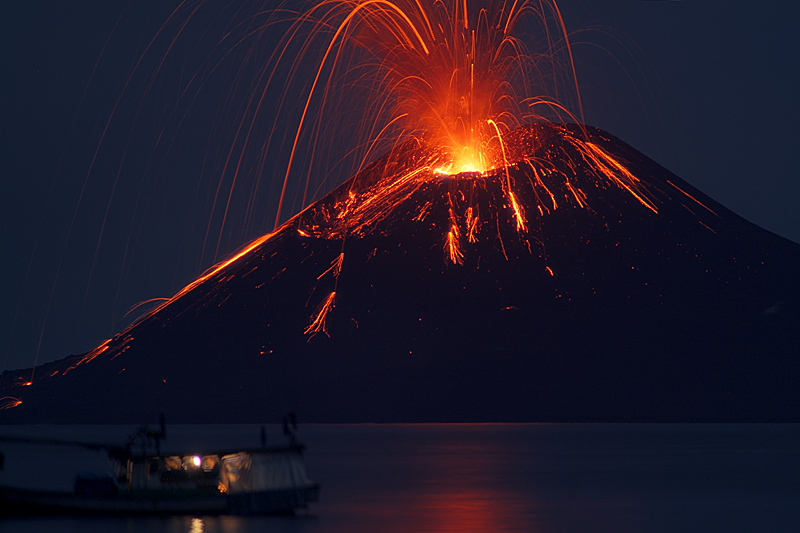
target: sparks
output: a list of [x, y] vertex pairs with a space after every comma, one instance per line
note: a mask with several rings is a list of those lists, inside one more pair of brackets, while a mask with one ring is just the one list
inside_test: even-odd
[[18, 398], [9, 396], [0, 398], [0, 410], [6, 410], [11, 409], [20, 405], [24, 402]]
[[446, 248], [448, 252], [450, 260], [455, 264], [462, 264], [464, 256], [460, 248], [458, 226], [454, 223], [447, 235]]
[[509, 191], [508, 195], [512, 205], [516, 222], [516, 227], [518, 232], [523, 232], [527, 231], [525, 216], [521, 206], [519, 205], [513, 192]]
[[322, 332], [327, 336], [329, 336], [326, 325], [327, 314], [334, 308], [336, 292], [334, 291], [330, 293], [319, 307], [316, 313], [312, 318], [310, 323], [304, 331], [304, 333], [312, 337], [318, 333]]

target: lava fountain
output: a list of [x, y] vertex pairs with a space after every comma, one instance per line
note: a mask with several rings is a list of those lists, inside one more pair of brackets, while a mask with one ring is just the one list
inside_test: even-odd
[[[289, 79], [299, 74], [314, 49], [325, 50], [313, 63], [313, 79], [307, 92], [292, 143], [275, 218], [275, 227], [280, 223], [291, 175], [304, 174], [303, 204], [308, 196], [315, 156], [321, 152], [341, 150], [340, 131], [355, 131], [361, 146], [354, 151], [359, 162], [354, 174], [368, 161], [413, 137], [437, 151], [433, 164], [438, 173], [481, 172], [509, 164], [503, 156], [503, 134], [529, 121], [576, 118], [560, 100], [573, 100], [581, 113], [580, 97], [569, 40], [556, 2], [513, 1], [506, 2], [454, 0], [450, 2], [325, 0], [296, 19], [275, 55], [285, 59], [301, 40], [299, 56], [290, 64]], [[307, 167], [293, 174], [301, 145]]]

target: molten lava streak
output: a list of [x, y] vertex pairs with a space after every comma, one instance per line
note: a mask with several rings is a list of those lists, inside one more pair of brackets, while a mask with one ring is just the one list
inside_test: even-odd
[[305, 334], [315, 335], [320, 332], [322, 332], [328, 335], [326, 327], [326, 320], [328, 313], [332, 310], [335, 305], [335, 298], [336, 294], [335, 291], [330, 293], [318, 309], [317, 313], [313, 316], [310, 324], [304, 331]]
[[4, 410], [13, 408], [18, 406], [23, 403], [19, 398], [7, 396], [0, 398], [0, 410]]

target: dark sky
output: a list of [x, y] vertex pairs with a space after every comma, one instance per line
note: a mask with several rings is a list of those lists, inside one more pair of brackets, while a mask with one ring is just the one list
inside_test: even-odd
[[[177, 1], [75, 1], [4, 2], [0, 8], [0, 46], [3, 68], [0, 77], [0, 170], [4, 193], [0, 195], [3, 296], [0, 311], [0, 370], [32, 366], [38, 352], [39, 363], [87, 351], [123, 328], [137, 313], [124, 317], [129, 307], [149, 298], [168, 297], [220, 258], [273, 227], [275, 182], [256, 187], [252, 175], [275, 174], [285, 165], [285, 148], [262, 168], [252, 165], [240, 177], [225, 226], [221, 226], [223, 209], [213, 200], [242, 101], [251, 89], [238, 69], [236, 54], [226, 58], [192, 98], [178, 97], [192, 75], [217, 53], [207, 45], [224, 33], [234, 4], [259, 5], [217, 1], [216, 17], [202, 12], [176, 42], [168, 61], [159, 64], [168, 39], [146, 50]], [[622, 138], [746, 219], [800, 243], [800, 185], [796, 170], [798, 99], [798, 8], [787, 2], [604, 1], [566, 0], [558, 3], [572, 37], [587, 122]], [[260, 48], [249, 49], [268, 56], [269, 35]], [[341, 171], [328, 180], [329, 188], [348, 174]], [[259, 124], [253, 136], [268, 136], [268, 129]], [[175, 36], [175, 26], [168, 26], [161, 38]], [[295, 201], [286, 214], [295, 213], [302, 202]]]

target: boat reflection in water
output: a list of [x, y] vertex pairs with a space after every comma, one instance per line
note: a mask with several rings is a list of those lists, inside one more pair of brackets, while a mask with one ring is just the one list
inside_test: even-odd
[[262, 445], [258, 448], [208, 451], [189, 449], [179, 453], [161, 453], [161, 443], [166, 434], [163, 420], [159, 430], [141, 428], [122, 446], [61, 440], [0, 436], [0, 441], [28, 444], [47, 444], [107, 450], [111, 465], [111, 473], [80, 473], [75, 478], [73, 492], [35, 489], [11, 486], [0, 486], [0, 511], [3, 515], [36, 513], [179, 514], [225, 514], [256, 515], [291, 514], [319, 498], [319, 483], [308, 480], [302, 456], [305, 447], [296, 439], [293, 418], [283, 426], [289, 440], [286, 445], [267, 447], [262, 429]]

